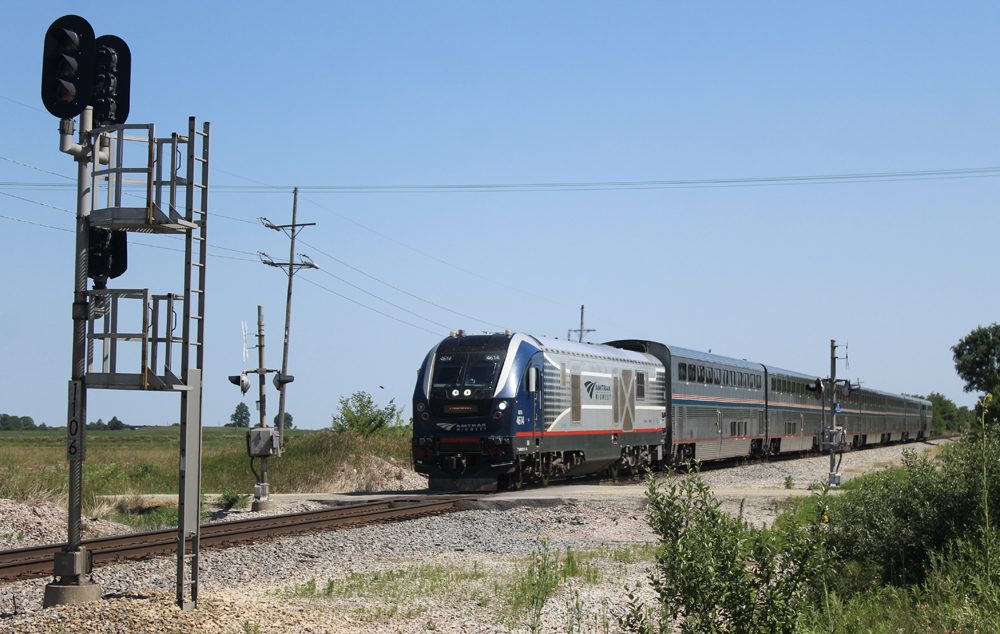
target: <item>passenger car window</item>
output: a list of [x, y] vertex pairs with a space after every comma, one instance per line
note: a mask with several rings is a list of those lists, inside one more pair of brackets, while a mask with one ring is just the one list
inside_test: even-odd
[[678, 363], [678, 380], [683, 381], [687, 381], [687, 364], [683, 363]]

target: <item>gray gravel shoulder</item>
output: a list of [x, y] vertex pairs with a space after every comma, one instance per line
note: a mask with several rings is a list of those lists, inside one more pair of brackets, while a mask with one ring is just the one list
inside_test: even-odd
[[[172, 604], [176, 560], [171, 557], [100, 567], [92, 575], [104, 593], [103, 602], [40, 609], [45, 578], [0, 585], [0, 632], [173, 632], [234, 633], [258, 627], [260, 632], [506, 632], [512, 629], [491, 616], [490, 608], [442, 597], [424, 597], [414, 615], [372, 618], [372, 599], [335, 600], [298, 597], [292, 590], [313, 580], [318, 587], [351, 574], [366, 576], [413, 566], [437, 564], [454, 568], [482, 566], [494, 571], [497, 579], [509, 574], [546, 539], [553, 553], [592, 548], [616, 548], [656, 541], [645, 522], [644, 487], [600, 487], [596, 493], [576, 497], [569, 486], [563, 500], [542, 506], [526, 505], [500, 509], [474, 509], [402, 522], [297, 536], [221, 550], [202, 552], [200, 610], [182, 613]], [[773, 520], [775, 501], [788, 496], [784, 479], [791, 475], [800, 493], [808, 484], [824, 479], [829, 468], [828, 457], [812, 457], [797, 460], [739, 466], [703, 472], [702, 476], [718, 493], [726, 509], [735, 510], [745, 498], [747, 519], [759, 524]], [[565, 586], [547, 602], [542, 614], [542, 632], [566, 632], [578, 601], [583, 619], [610, 619], [624, 607], [625, 588], [646, 580], [649, 561], [626, 562], [602, 561], [602, 582], [594, 585], [575, 583]], [[903, 447], [878, 448], [845, 454], [841, 469], [845, 478], [901, 461], [903, 449], [920, 450], [937, 443], [913, 444]], [[25, 511], [13, 503], [0, 505], [0, 526], [16, 531], [17, 522], [10, 518]], [[320, 506], [309, 501], [281, 505], [280, 512]], [[51, 530], [65, 531], [65, 511]], [[648, 582], [641, 596], [652, 599]]]

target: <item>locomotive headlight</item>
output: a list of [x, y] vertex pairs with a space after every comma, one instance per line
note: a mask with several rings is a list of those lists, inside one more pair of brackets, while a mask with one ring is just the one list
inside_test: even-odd
[[457, 389], [453, 389], [451, 394], [456, 397], [459, 396], [459, 390]]
[[507, 405], [506, 401], [500, 401], [497, 406], [500, 411], [503, 411], [507, 409]]
[[419, 402], [418, 404], [417, 402], [416, 408], [418, 412], [422, 412], [425, 410], [426, 406], [423, 402]]
[[463, 395], [467, 397], [471, 395], [472, 391], [468, 388], [464, 390]]

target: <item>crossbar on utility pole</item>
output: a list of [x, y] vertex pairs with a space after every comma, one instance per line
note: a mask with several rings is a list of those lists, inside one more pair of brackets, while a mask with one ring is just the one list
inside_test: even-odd
[[279, 387], [278, 435], [277, 447], [279, 454], [284, 445], [284, 427], [286, 392], [286, 386], [289, 381], [288, 368], [289, 340], [292, 298], [294, 273], [304, 268], [320, 268], [309, 257], [303, 254], [298, 254], [299, 262], [295, 262], [296, 255], [295, 246], [297, 235], [301, 227], [314, 226], [316, 223], [297, 223], [297, 206], [298, 188], [296, 187], [293, 193], [292, 223], [288, 225], [276, 225], [264, 218], [260, 218], [263, 225], [269, 228], [284, 232], [290, 237], [290, 248], [288, 262], [276, 262], [264, 254], [260, 254], [263, 263], [271, 266], [285, 269], [288, 276], [284, 332], [283, 356], [280, 375], [277, 380]]

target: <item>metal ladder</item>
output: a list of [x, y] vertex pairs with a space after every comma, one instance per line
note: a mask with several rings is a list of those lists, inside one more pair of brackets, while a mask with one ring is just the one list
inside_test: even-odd
[[[148, 289], [96, 289], [88, 292], [89, 311], [86, 388], [176, 391], [181, 393], [179, 459], [177, 605], [186, 611], [197, 607], [199, 557], [200, 553], [201, 424], [207, 240], [210, 123], [198, 131], [194, 117], [190, 117], [187, 134], [156, 138], [154, 124], [122, 124], [94, 130], [95, 142], [107, 147], [110, 155], [107, 168], [92, 170], [90, 226], [139, 233], [184, 236], [183, 294], [152, 295]], [[119, 328], [130, 317], [125, 300], [139, 300], [137, 324], [130, 332]], [[120, 359], [120, 344], [139, 344], [138, 355]], [[143, 157], [134, 165], [125, 162], [137, 145]], [[95, 368], [95, 346], [101, 343], [100, 365]], [[126, 184], [143, 191], [141, 196], [125, 189]], [[185, 175], [180, 176], [181, 156], [185, 156]], [[177, 324], [178, 303], [183, 316]], [[180, 363], [175, 365], [179, 351]]]

